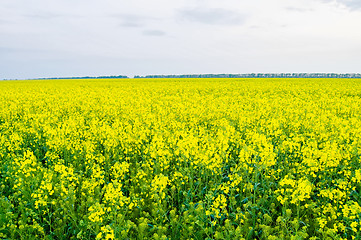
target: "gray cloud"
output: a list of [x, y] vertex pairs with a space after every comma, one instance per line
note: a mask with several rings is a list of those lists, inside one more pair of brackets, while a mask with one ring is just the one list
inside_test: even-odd
[[353, 10], [360, 10], [361, 8], [361, 1], [359, 0], [338, 0], [338, 2]]
[[[361, 1], [359, 0], [336, 0], [337, 3], [344, 5], [346, 7], [351, 10], [361, 10]], [[336, 2], [332, 0], [331, 0], [320, 0], [323, 2]]]
[[5, 47], [0, 47], [0, 54], [3, 55], [11, 53], [15, 52], [14, 51], [14, 49]]
[[138, 28], [143, 26], [143, 24], [139, 22], [125, 21], [121, 23], [120, 26], [124, 27], [133, 28]]
[[166, 35], [166, 32], [158, 30], [145, 30], [144, 32], [143, 30], [143, 35], [148, 36], [162, 36]]
[[19, 65], [21, 65], [25, 62], [40, 61], [45, 61], [49, 59], [49, 55], [51, 55], [48, 51], [41, 49], [37, 49], [22, 47], [8, 47], [4, 46], [6, 47], [0, 47], [0, 55], [1, 55], [3, 59], [0, 59], [0, 65], [1, 65], [0, 69], [1, 71], [5, 71], [9, 70], [3, 67], [7, 64], [9, 64], [6, 62], [19, 62]]
[[239, 13], [229, 10], [218, 8], [196, 8], [192, 9], [187, 9], [179, 10], [179, 19], [193, 22], [197, 22], [205, 24], [218, 25], [236, 25], [241, 24], [245, 21], [245, 16]]
[[144, 27], [148, 21], [152, 21], [157, 20], [156, 18], [145, 16], [130, 14], [122, 14], [118, 15], [113, 16], [121, 21], [120, 26], [124, 27], [135, 28]]
[[135, 15], [120, 15], [116, 17], [120, 18], [120, 22], [121, 20], [120, 26], [125, 27], [132, 27], [136, 28], [141, 27], [146, 24], [145, 23], [144, 17]]

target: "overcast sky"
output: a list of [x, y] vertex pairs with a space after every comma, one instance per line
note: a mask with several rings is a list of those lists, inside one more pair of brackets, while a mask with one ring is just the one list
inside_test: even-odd
[[204, 73], [251, 73], [316, 72], [361, 73], [361, 0], [183, 0], [174, 1], [164, 0], [23, 0], [0, 0], [0, 79], [76, 76], [169, 74]]

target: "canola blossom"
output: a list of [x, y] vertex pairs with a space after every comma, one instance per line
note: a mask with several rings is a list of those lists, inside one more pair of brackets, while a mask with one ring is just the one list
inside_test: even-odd
[[69, 80], [0, 81], [0, 239], [274, 239], [361, 239], [361, 79], [101, 79]]

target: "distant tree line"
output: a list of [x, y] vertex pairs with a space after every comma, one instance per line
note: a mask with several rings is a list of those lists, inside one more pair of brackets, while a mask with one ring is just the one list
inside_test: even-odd
[[172, 75], [153, 75], [139, 76], [137, 75], [133, 78], [361, 78], [361, 74], [357, 73], [348, 73], [344, 74], [336, 73], [248, 73], [246, 74], [194, 74]]
[[113, 78], [129, 78], [128, 76], [122, 75], [117, 75], [113, 76], [98, 76], [94, 77], [90, 76], [76, 77], [60, 77], [44, 78], [36, 78], [40, 80], [43, 79], [96, 79]]
[[[245, 74], [193, 74], [171, 75], [147, 75], [143, 76], [135, 75], [134, 78], [361, 78], [361, 73], [343, 73], [345, 74], [337, 73], [247, 73]], [[94, 76], [72, 77], [62, 77], [40, 78], [36, 78], [40, 80], [53, 79], [108, 79], [112, 78], [119, 79], [125, 79], [129, 77], [125, 75], [114, 75], [112, 76], [100, 76], [92, 77]], [[12, 80], [10, 79], [2, 79], [5, 80]]]

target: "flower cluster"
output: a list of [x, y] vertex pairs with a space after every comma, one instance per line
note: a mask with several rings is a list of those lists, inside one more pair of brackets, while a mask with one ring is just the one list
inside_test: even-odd
[[1, 81], [0, 88], [0, 239], [361, 239], [361, 81], [357, 79], [87, 79], [83, 80], [15, 81]]

